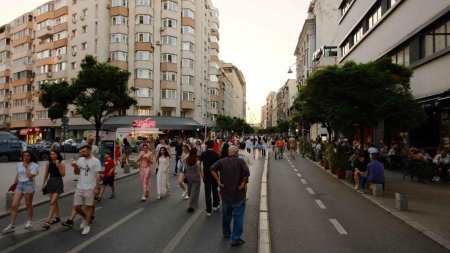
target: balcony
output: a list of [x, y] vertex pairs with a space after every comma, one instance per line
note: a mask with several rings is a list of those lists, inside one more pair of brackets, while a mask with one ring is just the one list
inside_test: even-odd
[[138, 103], [137, 104], [138, 107], [143, 106], [153, 106], [153, 99], [149, 97], [144, 97], [146, 98], [138, 98], [136, 99]]
[[52, 37], [54, 32], [53, 33], [53, 28], [52, 26], [48, 26], [44, 28], [37, 31], [36, 32], [36, 38], [44, 40], [42, 39], [44, 39]]
[[181, 103], [181, 109], [191, 110], [195, 109], [195, 105], [194, 101], [182, 100]]
[[177, 106], [177, 104], [178, 100], [176, 99], [169, 99], [161, 98], [160, 107], [172, 108], [176, 108]]

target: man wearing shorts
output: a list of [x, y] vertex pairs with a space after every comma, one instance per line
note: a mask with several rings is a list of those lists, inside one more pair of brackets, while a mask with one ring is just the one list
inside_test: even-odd
[[[91, 155], [92, 147], [89, 145], [85, 145], [80, 148], [81, 157], [76, 161], [71, 162], [74, 169], [74, 174], [79, 175], [78, 180], [77, 187], [75, 191], [74, 198], [74, 208], [78, 214], [79, 214], [84, 218], [80, 226], [82, 230], [82, 235], [87, 235], [90, 231], [90, 226], [89, 226], [94, 205], [94, 195], [97, 194], [100, 186], [100, 174], [101, 168], [100, 161], [95, 157]], [[86, 212], [82, 209], [83, 204], [86, 208]]]
[[104, 172], [101, 189], [100, 190], [99, 199], [101, 199], [105, 190], [106, 186], [110, 186], [112, 192], [110, 197], [108, 198], [111, 199], [115, 198], [115, 189], [114, 185], [115, 175], [115, 165], [114, 161], [111, 157], [111, 152], [107, 150], [104, 154], [105, 158], [104, 165]]
[[297, 143], [295, 138], [294, 137], [290, 137], [288, 141], [289, 145], [289, 152], [291, 157], [295, 160], [295, 155], [297, 148]]

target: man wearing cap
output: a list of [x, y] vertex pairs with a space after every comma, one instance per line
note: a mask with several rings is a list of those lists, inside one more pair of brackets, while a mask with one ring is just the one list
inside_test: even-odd
[[[218, 161], [211, 166], [211, 174], [218, 183], [221, 189], [220, 192], [222, 200], [222, 230], [224, 238], [231, 238], [231, 246], [240, 246], [246, 242], [242, 239], [245, 208], [246, 194], [246, 187], [250, 173], [246, 162], [238, 157], [239, 153], [239, 149], [235, 146], [230, 146], [228, 150], [228, 156]], [[233, 229], [231, 232], [231, 221], [233, 218]]]
[[368, 149], [370, 156], [371, 161], [368, 164], [366, 173], [362, 175], [361, 180], [361, 191], [364, 191], [366, 182], [369, 182], [375, 184], [383, 184], [383, 189], [384, 187], [385, 180], [384, 173], [384, 165], [380, 162], [378, 160], [379, 156], [379, 152], [377, 148], [372, 147]]

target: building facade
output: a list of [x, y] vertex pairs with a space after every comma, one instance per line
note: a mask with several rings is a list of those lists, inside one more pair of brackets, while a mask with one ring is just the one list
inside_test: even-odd
[[[39, 86], [46, 82], [70, 81], [77, 76], [81, 61], [88, 54], [95, 56], [101, 62], [107, 62], [132, 73], [127, 85], [133, 90], [132, 94], [138, 102], [137, 106], [129, 109], [126, 115], [153, 116], [189, 117], [203, 124], [213, 125], [217, 113], [220, 68], [219, 63], [219, 27], [218, 10], [212, 6], [211, 0], [173, 0], [163, 1], [141, 0], [110, 0], [106, 1], [92, 0], [52, 0], [0, 27], [0, 116], [1, 128], [17, 130], [31, 143], [38, 138], [53, 138], [59, 136], [60, 122], [49, 120], [46, 109], [38, 103]], [[69, 127], [75, 130], [79, 126], [91, 125], [77, 115], [73, 107], [68, 114], [70, 120]], [[243, 102], [243, 110], [245, 116], [245, 102]]]
[[226, 63], [221, 61], [219, 65], [221, 70], [221, 74], [219, 80], [219, 86], [220, 88], [218, 93], [219, 95], [218, 114], [227, 116], [240, 118], [246, 121], [246, 84], [244, 76], [240, 70], [237, 67], [230, 63]]
[[[409, 67], [414, 71], [410, 84], [413, 95], [424, 108], [428, 116], [428, 122], [420, 129], [412, 133], [409, 139], [413, 145], [424, 147], [449, 147], [450, 131], [450, 82], [447, 74], [450, 64], [450, 5], [448, 0], [435, 0], [431, 5], [428, 1], [412, 0], [394, 0], [366, 1], [342, 0], [339, 6], [341, 14], [336, 35], [336, 44], [339, 48], [338, 62], [341, 63], [351, 59], [357, 62], [368, 62], [387, 56], [392, 58], [393, 62]], [[389, 137], [390, 133], [384, 133], [381, 127], [381, 131], [375, 132], [379, 139]]]
[[[296, 57], [296, 78], [299, 86], [306, 85], [306, 80], [313, 72], [319, 68], [329, 65], [337, 64], [337, 59], [336, 32], [340, 17], [340, 13], [338, 7], [341, 0], [312, 0], [309, 5], [307, 17], [303, 24], [298, 40], [294, 54]], [[319, 124], [313, 124], [309, 130], [309, 138], [314, 139], [327, 136], [327, 130]]]

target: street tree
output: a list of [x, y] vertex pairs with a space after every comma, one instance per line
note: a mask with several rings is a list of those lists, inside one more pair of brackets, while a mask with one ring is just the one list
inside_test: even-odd
[[308, 78], [305, 86], [301, 88], [299, 95], [296, 99], [294, 105], [297, 111], [297, 118], [306, 123], [320, 123], [327, 128], [329, 135], [334, 131], [348, 132], [357, 124], [359, 128], [360, 139], [364, 141], [364, 127], [375, 128], [381, 120], [394, 131], [402, 131], [414, 129], [424, 122], [426, 118], [424, 110], [414, 99], [411, 93], [409, 84], [412, 71], [402, 66], [392, 63], [391, 59], [386, 57], [373, 62], [363, 63], [347, 62], [341, 66], [333, 65], [317, 70]]
[[110, 64], [98, 62], [93, 56], [87, 55], [83, 60], [81, 64], [81, 69], [70, 86], [67, 82], [55, 83], [46, 83], [41, 86], [41, 95], [39, 99], [42, 105], [48, 109], [48, 116], [52, 119], [62, 118], [67, 110], [69, 105], [74, 105], [77, 113], [92, 124], [95, 128], [96, 134], [96, 141], [103, 123], [114, 114], [122, 114], [132, 106], [137, 104], [137, 101], [129, 95], [130, 91], [128, 88], [127, 83], [130, 73]]

